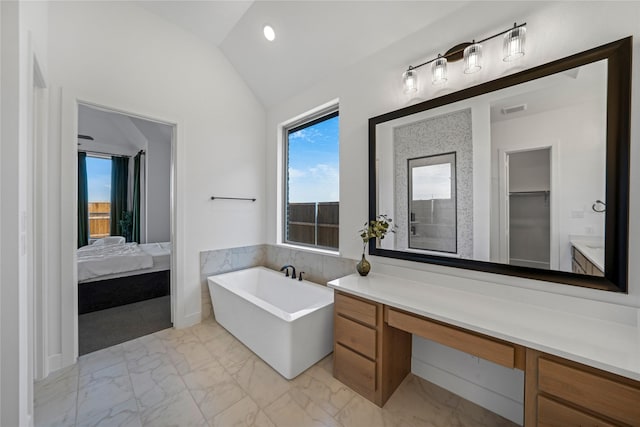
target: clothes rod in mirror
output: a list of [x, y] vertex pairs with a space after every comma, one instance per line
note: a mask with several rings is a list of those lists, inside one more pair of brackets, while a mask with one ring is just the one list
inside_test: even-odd
[[429, 64], [432, 64], [432, 82], [435, 86], [447, 82], [447, 63], [457, 61], [463, 58], [465, 62], [464, 71], [465, 74], [475, 73], [482, 68], [482, 44], [499, 36], [504, 35], [503, 46], [503, 61], [509, 62], [524, 56], [524, 48], [526, 32], [526, 23], [519, 24], [515, 23], [513, 27], [478, 41], [466, 42], [461, 43], [451, 48], [444, 54], [415, 66], [410, 65], [403, 75], [404, 93], [416, 92], [418, 89], [418, 79], [415, 70]]
[[254, 198], [243, 198], [229, 197], [211, 196], [211, 200], [221, 199], [228, 200], [232, 200], [249, 201], [254, 202], [258, 199]]

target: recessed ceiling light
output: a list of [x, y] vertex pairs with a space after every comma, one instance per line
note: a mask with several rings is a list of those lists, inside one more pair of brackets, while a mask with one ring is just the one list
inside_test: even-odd
[[265, 38], [269, 41], [273, 41], [275, 38], [275, 32], [273, 28], [269, 25], [265, 25], [263, 29], [263, 31]]

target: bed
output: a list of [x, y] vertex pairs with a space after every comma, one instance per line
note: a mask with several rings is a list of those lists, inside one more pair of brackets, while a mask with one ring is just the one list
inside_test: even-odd
[[78, 249], [78, 300], [79, 314], [83, 314], [153, 298], [169, 295], [170, 287], [171, 243], [165, 242], [143, 244], [131, 243], [125, 243], [123, 238], [112, 237], [103, 239], [99, 239], [92, 244]]

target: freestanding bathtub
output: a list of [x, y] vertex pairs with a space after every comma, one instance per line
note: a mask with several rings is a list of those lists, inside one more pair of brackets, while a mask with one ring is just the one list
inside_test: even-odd
[[263, 267], [256, 267], [248, 269], [207, 277], [216, 321], [287, 379], [292, 379], [333, 351], [333, 304], [334, 298], [332, 289], [306, 281], [295, 280]]

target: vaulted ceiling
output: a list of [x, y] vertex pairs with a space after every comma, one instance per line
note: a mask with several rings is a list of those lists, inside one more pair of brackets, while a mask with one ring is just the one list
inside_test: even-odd
[[[189, 31], [221, 50], [263, 104], [269, 107], [303, 90], [318, 80], [338, 72], [342, 68], [355, 63], [418, 30], [451, 14], [468, 3], [456, 1], [297, 1], [136, 1], [140, 6]], [[261, 32], [265, 24], [273, 25], [277, 38], [272, 42], [267, 41]]]

